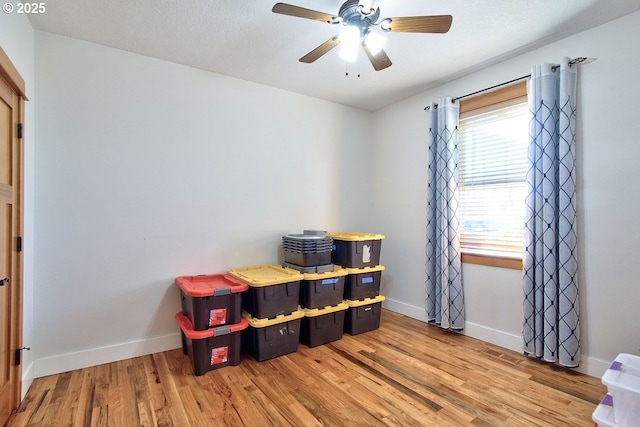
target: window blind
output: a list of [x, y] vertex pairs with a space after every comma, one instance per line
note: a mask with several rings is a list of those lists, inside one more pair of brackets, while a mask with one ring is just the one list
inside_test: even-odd
[[461, 245], [464, 252], [493, 255], [521, 256], [523, 248], [523, 233], [527, 162], [528, 116], [528, 105], [526, 96], [462, 113], [460, 117], [459, 130], [459, 150], [460, 232]]

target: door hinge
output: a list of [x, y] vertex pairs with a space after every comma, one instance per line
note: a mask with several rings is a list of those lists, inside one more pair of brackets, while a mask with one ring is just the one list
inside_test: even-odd
[[18, 123], [17, 126], [17, 137], [18, 139], [22, 139], [23, 137], [23, 123]]
[[18, 236], [17, 239], [16, 244], [16, 248], [17, 252], [22, 252], [23, 248], [23, 245], [22, 236]]

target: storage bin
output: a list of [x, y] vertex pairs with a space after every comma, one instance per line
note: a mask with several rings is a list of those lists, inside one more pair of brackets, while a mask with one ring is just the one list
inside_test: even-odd
[[304, 315], [302, 319], [301, 328], [300, 342], [309, 347], [313, 347], [321, 345], [341, 339], [344, 331], [345, 312], [348, 308], [347, 303], [341, 302], [333, 306], [326, 307], [319, 309], [303, 309]]
[[304, 234], [290, 234], [282, 236], [284, 261], [288, 263], [303, 267], [322, 265], [326, 265], [331, 263], [332, 239], [318, 233], [314, 233], [306, 230]]
[[366, 298], [362, 300], [344, 300], [348, 307], [345, 319], [345, 327], [344, 331], [352, 335], [355, 335], [376, 329], [380, 327], [381, 309], [382, 301], [386, 300], [384, 296], [380, 295], [373, 298]]
[[614, 361], [602, 377], [602, 382], [608, 387], [608, 394], [612, 395], [613, 403], [613, 411], [616, 424], [620, 427], [626, 427], [637, 426], [640, 421], [640, 357], [623, 353], [618, 355]]
[[303, 230], [303, 235], [310, 235], [322, 237], [326, 237], [327, 233], [327, 231], [323, 230]]
[[300, 286], [300, 305], [304, 308], [314, 309], [315, 308], [322, 308], [328, 306], [333, 306], [342, 302], [344, 293], [345, 277], [347, 277], [347, 270], [337, 267], [333, 271], [321, 273], [308, 273], [303, 275], [303, 279]]
[[291, 249], [283, 248], [284, 261], [299, 266], [304, 267], [322, 265], [330, 264], [332, 261], [331, 253], [332, 254], [331, 249], [321, 252], [307, 252]]
[[248, 285], [233, 278], [222, 274], [215, 274], [211, 275], [183, 276], [175, 278], [175, 284], [181, 289], [181, 298], [182, 312], [191, 320], [194, 330], [198, 331], [221, 325], [240, 323], [242, 307], [241, 305], [242, 293], [248, 289]]
[[348, 275], [345, 280], [344, 297], [345, 300], [360, 300], [366, 298], [372, 298], [378, 295], [380, 291], [381, 277], [382, 271], [384, 271], [386, 267], [378, 265], [379, 266], [360, 268], [352, 268], [346, 269]]
[[334, 264], [330, 264], [313, 266], [309, 266], [305, 267], [285, 262], [283, 262], [282, 265], [284, 267], [294, 269], [303, 273], [322, 273], [334, 270]]
[[243, 310], [247, 311], [253, 318], [273, 318], [282, 314], [289, 314], [297, 309], [299, 302], [299, 288], [303, 275], [298, 271], [275, 265], [262, 265], [251, 267], [241, 268], [230, 270], [228, 274], [249, 286], [242, 299]]
[[595, 423], [595, 427], [617, 427], [617, 424], [615, 422], [613, 410], [613, 400], [611, 395], [607, 394], [602, 400], [593, 413], [592, 418]]
[[311, 249], [331, 247], [332, 239], [326, 235], [326, 232], [308, 230], [301, 234], [288, 234], [282, 237], [283, 245], [304, 247], [308, 249]]
[[384, 236], [380, 234], [357, 233], [343, 232], [338, 232], [334, 233], [328, 233], [327, 236], [333, 239], [333, 249], [331, 258], [332, 262], [346, 268], [359, 268], [370, 267], [378, 265], [380, 260], [380, 253], [382, 240]]
[[200, 376], [211, 370], [231, 365], [235, 366], [241, 363], [241, 332], [247, 328], [249, 322], [242, 317], [238, 323], [210, 328], [203, 331], [195, 331], [189, 318], [181, 313], [176, 313], [175, 318], [181, 330], [183, 353], [190, 356], [195, 376]]
[[290, 250], [299, 251], [310, 253], [324, 252], [331, 251], [333, 247], [332, 240], [330, 239], [326, 239], [329, 240], [325, 244], [321, 245], [311, 245], [291, 243], [283, 242], [283, 247]]
[[243, 312], [243, 316], [249, 323], [249, 327], [244, 335], [244, 342], [246, 350], [258, 361], [262, 361], [274, 358], [297, 351], [300, 335], [301, 320], [304, 314], [301, 310], [297, 310], [287, 315], [280, 315], [273, 319], [261, 319], [253, 317], [248, 312]]

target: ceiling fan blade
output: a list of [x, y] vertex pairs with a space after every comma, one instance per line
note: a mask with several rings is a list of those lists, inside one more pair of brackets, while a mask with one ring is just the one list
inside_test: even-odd
[[391, 61], [384, 50], [380, 50], [376, 55], [373, 55], [368, 47], [364, 43], [363, 46], [364, 50], [375, 70], [378, 71], [385, 69], [392, 65]]
[[280, 14], [325, 22], [336, 24], [340, 22], [340, 18], [338, 16], [304, 8], [284, 3], [277, 3], [272, 7], [272, 12]]
[[452, 15], [435, 15], [433, 16], [401, 17], [385, 19], [381, 24], [381, 28], [386, 31], [420, 33], [445, 33], [449, 31], [452, 23]]
[[336, 35], [311, 51], [304, 56], [299, 59], [300, 62], [307, 63], [311, 63], [315, 61], [325, 54], [340, 43], [339, 35]]

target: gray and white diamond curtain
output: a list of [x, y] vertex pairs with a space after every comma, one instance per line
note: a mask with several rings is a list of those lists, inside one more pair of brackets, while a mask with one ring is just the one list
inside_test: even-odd
[[570, 68], [568, 57], [563, 59], [559, 69], [547, 63], [533, 68], [528, 93], [531, 118], [529, 142], [529, 167], [527, 175], [527, 190], [523, 264], [524, 270], [524, 319], [523, 334], [525, 354], [530, 354], [549, 362], [556, 362], [567, 367], [579, 366], [580, 349], [576, 240], [575, 138], [576, 110], [576, 67]]
[[462, 285], [460, 247], [458, 229], [458, 137], [459, 105], [449, 97], [441, 99], [439, 103], [431, 105], [431, 126], [430, 131], [427, 196], [426, 295], [426, 310], [427, 320], [446, 329], [460, 330], [464, 328], [464, 302]]

